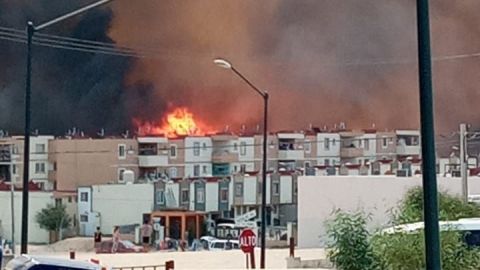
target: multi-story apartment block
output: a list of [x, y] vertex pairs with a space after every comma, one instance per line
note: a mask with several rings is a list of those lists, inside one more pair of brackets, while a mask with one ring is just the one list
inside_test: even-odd
[[278, 171], [284, 171], [289, 172], [299, 170], [303, 170], [304, 166], [305, 154], [304, 144], [305, 138], [305, 134], [301, 133], [291, 132], [277, 132], [278, 144]]
[[397, 141], [395, 132], [377, 132], [376, 135], [376, 147], [377, 159], [380, 160], [394, 160], [396, 157], [396, 143]]
[[421, 154], [420, 135], [420, 131], [416, 130], [395, 130], [396, 136], [396, 150], [397, 158], [415, 157], [419, 158]]
[[125, 183], [124, 173], [133, 174], [133, 178], [137, 179], [139, 175], [138, 143], [136, 139], [110, 138], [99, 139], [79, 138], [77, 139], [63, 138], [59, 139], [51, 140], [49, 146], [49, 158], [51, 170], [49, 172], [49, 180], [54, 183], [57, 191], [71, 192], [75, 192], [79, 186], [86, 186], [99, 184], [118, 183]]
[[250, 172], [255, 171], [255, 148], [256, 150], [255, 143], [255, 138], [252, 136], [242, 136], [238, 138], [239, 142], [239, 156], [240, 172], [244, 173], [245, 172]]
[[[267, 171], [277, 171], [280, 166], [278, 161], [279, 151], [279, 144], [278, 137], [272, 133], [267, 136]], [[263, 135], [256, 134], [252, 137], [254, 137], [254, 143], [255, 147], [254, 151], [255, 171], [259, 171], [262, 169], [263, 153]]]
[[189, 178], [190, 177], [197, 177], [212, 176], [212, 137], [185, 137], [184, 141], [185, 145], [185, 171], [184, 176]]
[[238, 138], [239, 137], [231, 134], [217, 134], [211, 136], [213, 148], [212, 153], [212, 176], [226, 176], [236, 172], [240, 171], [239, 157], [240, 147]]
[[138, 161], [139, 173], [138, 178], [148, 181], [154, 181], [160, 179], [165, 179], [167, 176], [167, 169], [169, 165], [169, 160], [170, 150], [168, 146], [168, 139], [163, 137], [137, 137], [138, 145]]
[[340, 135], [337, 133], [322, 133], [316, 133], [317, 157], [317, 164], [323, 166], [334, 166], [340, 164], [340, 152], [341, 146]]
[[341, 144], [340, 152], [341, 162], [344, 164], [362, 164], [364, 156], [365, 156], [364, 151], [365, 151], [363, 145], [364, 133], [360, 131], [344, 131], [340, 132], [340, 136]]
[[[53, 186], [48, 182], [49, 162], [49, 153], [48, 144], [55, 138], [52, 136], [47, 136], [39, 135], [30, 137], [30, 155], [29, 176], [30, 180], [39, 185], [43, 189], [52, 190]], [[0, 144], [3, 146], [1, 151], [5, 154], [8, 154], [8, 165], [6, 161], [0, 162], [0, 174], [3, 172], [3, 174], [8, 175], [8, 181], [13, 180], [15, 184], [21, 186], [23, 177], [24, 140], [23, 136], [14, 136], [10, 137], [6, 137], [0, 138]]]

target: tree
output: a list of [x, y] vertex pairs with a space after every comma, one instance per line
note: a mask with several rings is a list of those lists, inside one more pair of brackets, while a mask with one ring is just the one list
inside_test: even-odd
[[[341, 270], [415, 270], [425, 269], [424, 236], [423, 230], [413, 233], [398, 232], [389, 234], [383, 233], [369, 233], [366, 228], [368, 216], [361, 211], [352, 213], [337, 211], [331, 221], [327, 222], [327, 233], [330, 239], [328, 258]], [[468, 247], [464, 240], [465, 235], [456, 231], [441, 231], [441, 249], [442, 269], [447, 270], [468, 269], [480, 269], [480, 249], [476, 247]], [[423, 195], [421, 187], [410, 189], [394, 211], [392, 219], [393, 224], [416, 222], [423, 220]], [[441, 220], [456, 220], [463, 218], [476, 217], [480, 216], [480, 209], [477, 205], [464, 202], [459, 198], [441, 191], [439, 195], [440, 215]]]
[[[439, 200], [439, 219], [444, 221], [449, 220], [457, 220], [461, 218], [480, 217], [480, 208], [477, 204], [464, 202], [461, 198], [452, 195], [445, 192], [439, 192], [438, 196]], [[421, 187], [416, 187], [409, 190], [399, 206], [393, 218], [393, 223], [397, 224], [402, 223], [409, 223], [423, 221], [423, 191]]]
[[36, 222], [39, 224], [40, 228], [50, 231], [54, 231], [56, 232], [60, 230], [60, 229], [64, 229], [69, 227], [71, 223], [71, 219], [66, 212], [66, 207], [62, 205], [56, 205], [54, 206], [49, 204], [46, 208], [41, 209], [41, 211], [37, 213], [36, 218]]

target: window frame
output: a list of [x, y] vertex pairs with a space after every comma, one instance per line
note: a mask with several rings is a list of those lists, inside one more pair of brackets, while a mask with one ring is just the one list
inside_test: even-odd
[[[177, 155], [178, 146], [176, 145], [170, 145], [169, 154], [170, 158], [174, 158], [173, 159], [177, 158], [178, 153]], [[173, 155], [172, 153], [173, 151]]]
[[[183, 188], [180, 193], [181, 201], [182, 204], [189, 203], [190, 197], [189, 199], [190, 195], [189, 197], [190, 193], [189, 189], [185, 188]], [[186, 197], [185, 195], [186, 193]]]
[[156, 204], [165, 204], [165, 190], [163, 189], [160, 189], [156, 190]]
[[[125, 160], [127, 155], [127, 151], [126, 144], [118, 144], [117, 149], [118, 153], [117, 151], [118, 156], [117, 154], [119, 160]], [[122, 150], [121, 150], [123, 147], [123, 156], [122, 154]]]
[[200, 156], [200, 142], [194, 142], [193, 145], [193, 155], [196, 156]]

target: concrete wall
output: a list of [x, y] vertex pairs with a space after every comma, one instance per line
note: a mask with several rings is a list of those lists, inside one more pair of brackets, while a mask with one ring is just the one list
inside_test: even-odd
[[[137, 141], [134, 139], [77, 139], [73, 140], [67, 139], [50, 140], [49, 151], [54, 154], [49, 155], [50, 162], [56, 167], [56, 171], [52, 171], [51, 177], [50, 181], [56, 181], [58, 190], [63, 191], [76, 191], [79, 186], [83, 186], [113, 183], [117, 183], [119, 176], [119, 169], [133, 170], [136, 178], [138, 174]], [[125, 145], [125, 157], [119, 157], [119, 145]]]
[[111, 233], [115, 225], [141, 224], [143, 214], [152, 212], [154, 203], [154, 184], [127, 184], [123, 185], [120, 184], [116, 185], [102, 185], [92, 186], [92, 211], [100, 214], [101, 231], [107, 234]]
[[[29, 199], [29, 216], [28, 223], [29, 221], [28, 231], [29, 243], [40, 243], [44, 244], [49, 242], [49, 232], [40, 228], [35, 219], [35, 217], [38, 212], [49, 204], [54, 204], [53, 194], [49, 192], [30, 192]], [[0, 234], [3, 234], [5, 238], [11, 240], [11, 193], [8, 191], [2, 191], [0, 194]], [[15, 242], [20, 243], [22, 213], [22, 196], [21, 192], [15, 192], [14, 198], [15, 218]]]
[[[406, 191], [415, 186], [421, 185], [422, 177], [401, 178], [382, 176], [303, 176], [298, 179], [298, 246], [302, 248], [323, 246], [325, 238], [325, 221], [330, 218], [333, 210], [340, 208], [346, 210], [356, 210], [361, 209], [372, 214], [372, 219], [369, 225], [372, 229], [387, 226], [389, 221], [389, 210], [396, 206], [403, 197]], [[451, 192], [453, 194], [461, 194], [461, 178], [448, 178], [438, 177], [439, 190]], [[480, 194], [480, 177], [469, 178], [470, 194]]]

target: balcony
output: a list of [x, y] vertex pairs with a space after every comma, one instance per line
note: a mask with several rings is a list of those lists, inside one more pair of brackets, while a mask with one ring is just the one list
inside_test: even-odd
[[355, 158], [362, 157], [363, 155], [363, 150], [362, 148], [358, 148], [353, 147], [349, 148], [341, 148], [340, 154], [341, 158]]
[[420, 145], [397, 145], [396, 150], [397, 155], [413, 156], [416, 155], [416, 156], [420, 155], [421, 149]]
[[227, 163], [238, 162], [238, 153], [234, 153], [229, 151], [223, 150], [219, 150], [217, 151], [213, 151], [212, 156], [212, 162], [217, 163]]
[[279, 150], [278, 153], [278, 158], [281, 160], [294, 160], [303, 159], [304, 157], [304, 151], [302, 150]]
[[138, 156], [139, 160], [139, 166], [142, 167], [154, 167], [167, 166], [168, 164], [168, 156], [166, 155], [140, 155]]

